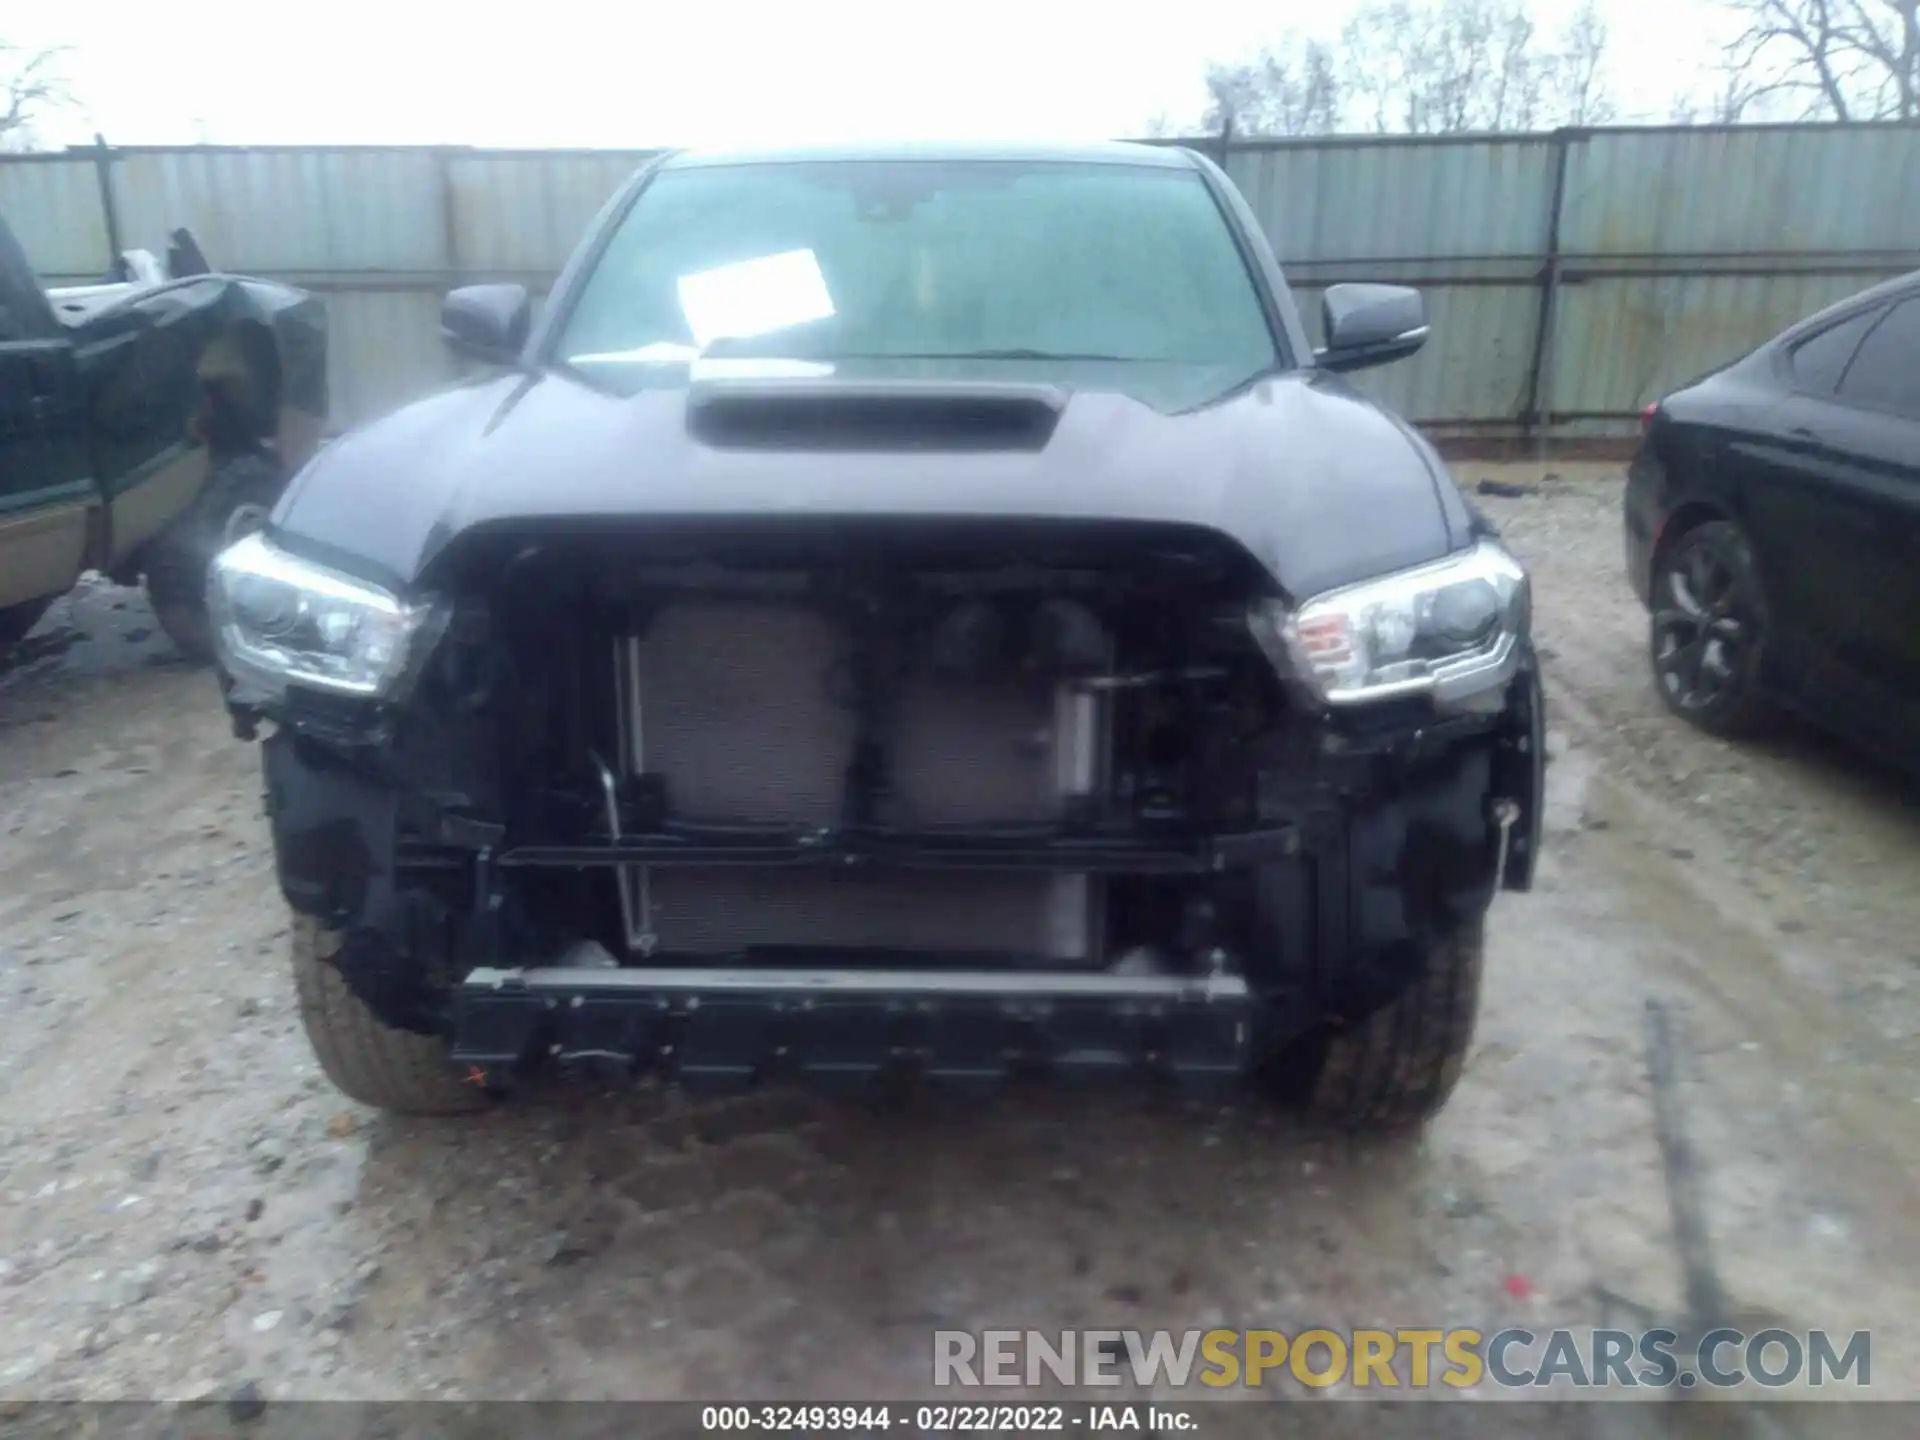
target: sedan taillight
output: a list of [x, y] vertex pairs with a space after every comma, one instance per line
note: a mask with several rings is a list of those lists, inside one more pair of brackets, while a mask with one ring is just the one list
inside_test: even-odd
[[1660, 406], [1656, 402], [1646, 406], [1641, 413], [1640, 419], [1643, 435], [1650, 431]]

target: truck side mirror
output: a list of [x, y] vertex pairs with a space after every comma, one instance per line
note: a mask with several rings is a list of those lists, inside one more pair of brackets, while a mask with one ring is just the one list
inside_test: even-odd
[[1375, 366], [1410, 356], [1424, 344], [1430, 332], [1424, 299], [1418, 290], [1397, 285], [1345, 283], [1330, 286], [1323, 295], [1322, 308], [1326, 345], [1315, 354], [1318, 365], [1333, 371], [1352, 371]]
[[518, 283], [472, 285], [450, 291], [443, 301], [441, 320], [442, 339], [454, 350], [492, 364], [511, 365], [517, 361], [530, 329], [531, 305], [527, 290]]

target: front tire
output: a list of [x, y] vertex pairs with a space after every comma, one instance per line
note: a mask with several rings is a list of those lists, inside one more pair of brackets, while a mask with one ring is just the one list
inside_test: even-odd
[[1478, 918], [1429, 948], [1421, 973], [1394, 999], [1355, 1026], [1324, 1039], [1306, 1107], [1312, 1120], [1348, 1131], [1389, 1132], [1407, 1129], [1428, 1120], [1443, 1107], [1457, 1083], [1473, 1038], [1483, 966], [1484, 926]]
[[469, 1113], [488, 1104], [485, 1091], [459, 1083], [449, 1063], [449, 1045], [444, 1039], [386, 1026], [350, 988], [334, 960], [340, 948], [341, 934], [306, 916], [295, 915], [292, 930], [292, 958], [301, 1022], [325, 1074], [339, 1090], [356, 1101], [401, 1114], [431, 1116]]

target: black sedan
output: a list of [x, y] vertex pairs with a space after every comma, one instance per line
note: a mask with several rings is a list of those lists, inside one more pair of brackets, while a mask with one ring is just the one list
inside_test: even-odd
[[1790, 709], [1908, 767], [1920, 766], [1920, 271], [1836, 304], [1648, 410], [1624, 500], [1630, 581], [1650, 612], [1650, 656], [1660, 694], [1671, 709], [1704, 730], [1725, 736], [1746, 733], [1773, 708]]

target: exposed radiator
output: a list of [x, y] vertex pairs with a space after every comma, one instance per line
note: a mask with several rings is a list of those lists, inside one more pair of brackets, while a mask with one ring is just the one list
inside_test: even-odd
[[[829, 826], [839, 819], [856, 730], [848, 699], [847, 644], [828, 615], [791, 605], [703, 600], [674, 604], [658, 614], [643, 636], [622, 640], [617, 652], [623, 770], [660, 775], [677, 818]], [[1100, 882], [1079, 875], [663, 868], [626, 873], [629, 947], [640, 954], [731, 954], [759, 947], [1021, 953], [1057, 963], [1099, 955]], [[1060, 814], [1066, 792], [1095, 784], [1096, 702], [1032, 685], [967, 686], [916, 675], [904, 682], [891, 709], [888, 733], [889, 818], [902, 825], [1044, 821]]]
[[838, 817], [854, 734], [854, 714], [832, 698], [844, 649], [825, 617], [801, 608], [705, 602], [671, 606], [656, 616], [645, 637], [628, 640], [623, 743], [628, 770], [664, 775], [673, 811], [682, 819], [826, 825]]

